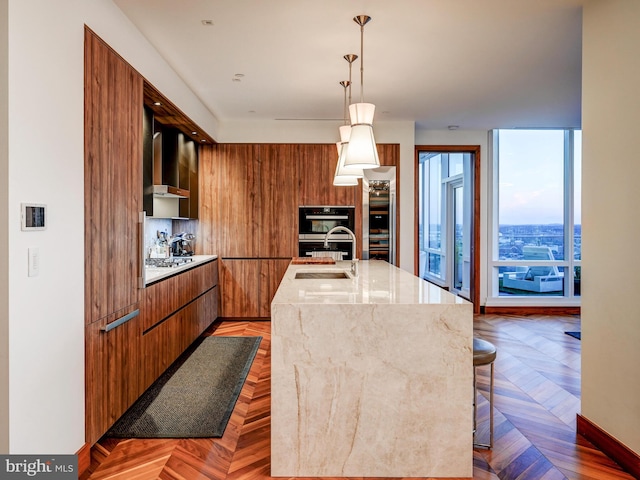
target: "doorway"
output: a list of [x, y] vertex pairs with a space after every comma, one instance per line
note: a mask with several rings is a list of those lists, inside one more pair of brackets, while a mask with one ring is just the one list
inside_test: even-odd
[[478, 257], [479, 233], [479, 172], [480, 151], [479, 146], [417, 146], [415, 166], [416, 211], [415, 228], [415, 274], [426, 280], [469, 300], [474, 304], [474, 312], [479, 312]]

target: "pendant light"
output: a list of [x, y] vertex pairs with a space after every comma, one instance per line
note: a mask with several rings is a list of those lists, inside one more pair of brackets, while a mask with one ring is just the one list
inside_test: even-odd
[[351, 68], [353, 61], [357, 60], [357, 55], [353, 54], [348, 54], [343, 57], [349, 64], [349, 80], [340, 82], [344, 89], [344, 115], [345, 125], [339, 127], [340, 137], [341, 141], [336, 143], [338, 154], [338, 159], [333, 184], [335, 186], [354, 186], [358, 184], [358, 178], [362, 178], [364, 174], [362, 169], [358, 168], [345, 166], [346, 153], [351, 131], [351, 127], [348, 122], [347, 115], [347, 87], [349, 90], [349, 102], [351, 95]]
[[364, 27], [372, 18], [365, 15], [358, 15], [353, 20], [360, 26], [361, 36], [360, 77], [361, 88], [360, 93], [360, 103], [352, 104], [349, 107], [351, 123], [351, 132], [347, 149], [347, 155], [345, 161], [345, 166], [366, 169], [378, 168], [380, 164], [373, 132], [373, 120], [375, 109], [375, 105], [368, 103], [364, 103], [364, 99], [363, 78], [364, 74], [363, 59], [363, 45]]

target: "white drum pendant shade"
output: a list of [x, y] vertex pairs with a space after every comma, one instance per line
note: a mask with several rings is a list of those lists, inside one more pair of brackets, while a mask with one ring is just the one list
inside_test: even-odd
[[335, 173], [335, 177], [341, 177], [345, 176], [352, 177], [361, 178], [365, 175], [362, 169], [353, 167], [346, 167], [345, 162], [351, 132], [351, 128], [348, 124], [343, 126], [339, 127], [341, 142], [337, 143], [338, 151], [338, 160]]
[[[336, 144], [338, 152], [338, 159], [335, 173], [333, 183], [334, 186], [354, 186], [358, 185], [358, 179], [363, 177], [363, 171], [361, 170], [351, 169], [361, 174], [359, 176], [349, 173], [345, 173], [347, 169], [344, 166], [344, 154], [347, 149], [348, 142], [337, 142]], [[343, 132], [343, 127], [340, 127], [341, 138], [344, 139]], [[345, 126], [349, 129], [351, 127]]]
[[372, 127], [375, 109], [375, 105], [368, 103], [357, 103], [349, 106], [351, 122], [351, 133], [347, 150], [345, 162], [345, 166], [350, 168], [369, 169], [378, 168], [380, 164]]

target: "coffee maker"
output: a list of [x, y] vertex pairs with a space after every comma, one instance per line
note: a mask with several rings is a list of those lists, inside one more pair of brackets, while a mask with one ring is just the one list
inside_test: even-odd
[[192, 243], [195, 239], [195, 235], [189, 233], [184, 232], [173, 235], [171, 239], [170, 244], [172, 256], [190, 256], [194, 255], [194, 252]]

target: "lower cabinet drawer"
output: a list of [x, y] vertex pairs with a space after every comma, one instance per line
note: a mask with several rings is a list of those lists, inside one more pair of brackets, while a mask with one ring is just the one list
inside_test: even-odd
[[104, 319], [86, 326], [85, 335], [86, 364], [85, 369], [85, 396], [86, 442], [94, 444], [137, 399], [141, 393], [140, 386], [140, 341], [142, 333], [140, 316], [132, 316], [129, 320], [117, 326], [110, 324]]
[[217, 285], [170, 316], [158, 323], [152, 328], [144, 332], [142, 336], [141, 350], [143, 359], [142, 363], [143, 367], [140, 377], [140, 392], [146, 390], [181, 354], [217, 318], [218, 292]]

